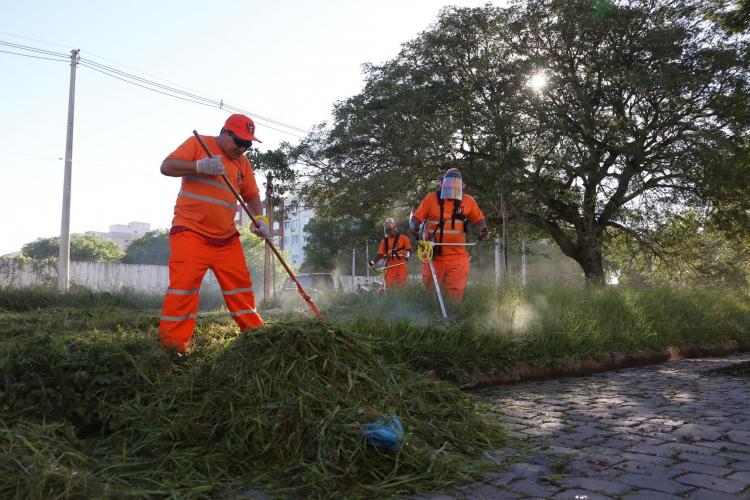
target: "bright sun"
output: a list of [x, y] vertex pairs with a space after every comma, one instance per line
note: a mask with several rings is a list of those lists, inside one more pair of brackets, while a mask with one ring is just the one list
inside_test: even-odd
[[547, 77], [541, 72], [534, 75], [528, 80], [527, 85], [533, 89], [538, 91], [545, 87], [547, 82]]

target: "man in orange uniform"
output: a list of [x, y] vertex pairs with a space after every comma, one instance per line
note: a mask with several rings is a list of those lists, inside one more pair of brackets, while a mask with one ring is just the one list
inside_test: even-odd
[[[170, 236], [169, 285], [165, 295], [160, 322], [160, 335], [163, 346], [184, 353], [193, 334], [199, 302], [199, 289], [207, 269], [211, 269], [219, 282], [230, 314], [241, 330], [262, 326], [263, 322], [256, 310], [252, 283], [235, 223], [235, 216], [239, 208], [236, 198], [221, 176], [226, 176], [254, 214], [262, 214], [262, 206], [251, 163], [243, 154], [257, 139], [254, 134], [255, 128], [253, 121], [244, 115], [235, 114], [228, 118], [218, 136], [201, 136], [213, 158], [209, 158], [195, 136], [191, 136], [163, 161], [160, 172], [166, 176], [183, 177], [176, 203]], [[252, 228], [255, 235], [268, 238], [268, 225], [259, 219], [260, 228]]]
[[[447, 291], [447, 295], [461, 302], [469, 273], [469, 255], [465, 246], [469, 222], [475, 225], [481, 240], [488, 235], [488, 228], [483, 214], [473, 197], [462, 193], [465, 186], [460, 169], [449, 168], [439, 182], [438, 191], [427, 194], [410, 219], [411, 228], [417, 238], [421, 240], [421, 224], [426, 221], [427, 225], [426, 238], [434, 243], [447, 243], [455, 245], [435, 245], [433, 251], [433, 263], [439, 286]], [[429, 288], [434, 286], [429, 264], [425, 263], [423, 267], [423, 284]]]
[[404, 287], [407, 283], [408, 279], [408, 273], [407, 262], [410, 256], [411, 244], [408, 237], [399, 232], [397, 224], [393, 218], [387, 218], [384, 223], [384, 238], [381, 242], [376, 256], [369, 263], [371, 268], [375, 267], [377, 261], [385, 258], [385, 288], [381, 291], [392, 290]]

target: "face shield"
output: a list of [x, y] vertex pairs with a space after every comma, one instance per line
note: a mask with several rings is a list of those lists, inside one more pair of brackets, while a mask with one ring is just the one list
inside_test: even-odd
[[463, 192], [463, 179], [460, 172], [452, 168], [451, 170], [447, 171], [443, 177], [441, 183], [440, 194], [440, 198], [443, 199], [462, 200]]
[[387, 218], [384, 223], [384, 235], [387, 237], [391, 237], [395, 236], [397, 229], [396, 221], [392, 218]]

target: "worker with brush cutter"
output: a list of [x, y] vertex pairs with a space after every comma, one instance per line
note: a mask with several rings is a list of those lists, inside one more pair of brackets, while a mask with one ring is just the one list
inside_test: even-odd
[[[445, 289], [448, 296], [462, 302], [469, 272], [469, 254], [466, 247], [474, 243], [467, 243], [468, 224], [473, 223], [480, 239], [486, 238], [489, 232], [483, 213], [472, 196], [463, 193], [465, 185], [461, 171], [453, 166], [447, 170], [439, 180], [437, 192], [428, 193], [410, 218], [410, 226], [420, 244], [420, 253], [429, 254], [423, 258], [421, 254], [419, 259], [425, 261], [423, 268], [423, 284], [428, 288], [435, 286]], [[425, 226], [425, 235], [421, 235], [423, 222]], [[433, 276], [429, 263], [432, 263], [435, 272]]]
[[384, 287], [380, 289], [380, 293], [385, 294], [387, 290], [392, 290], [402, 288], [407, 284], [408, 278], [408, 271], [407, 264], [412, 247], [409, 238], [399, 232], [396, 221], [392, 218], [387, 218], [384, 223], [384, 238], [381, 240], [378, 251], [374, 258], [368, 262], [370, 267], [384, 274]]
[[199, 289], [207, 269], [211, 269], [219, 282], [229, 312], [241, 330], [262, 326], [263, 322], [256, 309], [253, 287], [235, 222], [238, 206], [234, 194], [223, 181], [223, 177], [228, 180], [257, 217], [259, 224], [252, 227], [253, 234], [266, 239], [269, 235], [268, 223], [260, 216], [263, 210], [251, 163], [244, 155], [254, 141], [260, 142], [254, 135], [255, 125], [249, 117], [235, 113], [227, 119], [218, 136], [201, 136], [202, 141], [211, 154], [207, 154], [197, 136], [191, 136], [164, 160], [161, 166], [161, 173], [167, 176], [183, 178], [177, 198], [169, 238], [170, 250], [169, 265], [169, 286], [165, 294], [159, 328], [162, 343], [165, 348], [175, 348], [180, 354], [185, 351], [193, 334], [199, 303]]

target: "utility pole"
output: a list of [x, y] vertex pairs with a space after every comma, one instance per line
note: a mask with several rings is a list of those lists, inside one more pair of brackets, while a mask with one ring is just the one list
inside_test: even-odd
[[525, 288], [527, 284], [527, 264], [526, 249], [526, 245], [525, 238], [521, 238], [521, 287]]
[[[270, 247], [266, 243], [265, 247], [264, 260], [264, 304], [267, 305], [271, 298], [271, 279], [272, 281], [271, 252]], [[266, 185], [265, 202], [266, 200], [266, 216], [268, 220], [269, 230], [269, 238], [273, 239], [273, 215], [272, 188], [273, 174], [269, 171], [266, 175], [267, 180]]]
[[366, 275], [367, 283], [369, 284], [370, 275], [369, 258], [369, 242], [367, 239], [365, 242], [365, 247], [366, 259], [368, 263], [366, 267]]
[[508, 258], [509, 254], [507, 242], [507, 210], [503, 195], [501, 192], [500, 199], [501, 206], [502, 230], [503, 249], [504, 269], [504, 274], [507, 280], [508, 272]]
[[71, 67], [69, 89], [69, 98], [64, 173], [63, 198], [58, 265], [58, 290], [66, 293], [69, 289], [70, 238], [70, 218], [71, 196], [72, 158], [75, 93], [76, 69], [79, 62], [79, 49], [71, 50]]
[[495, 242], [494, 262], [495, 278], [495, 283], [497, 288], [499, 288], [501, 282], [500, 259], [500, 239], [496, 237]]
[[285, 228], [286, 218], [285, 203], [283, 197], [280, 201], [280, 223], [279, 248], [284, 251], [285, 247], [285, 241], [284, 243], [285, 235]]

